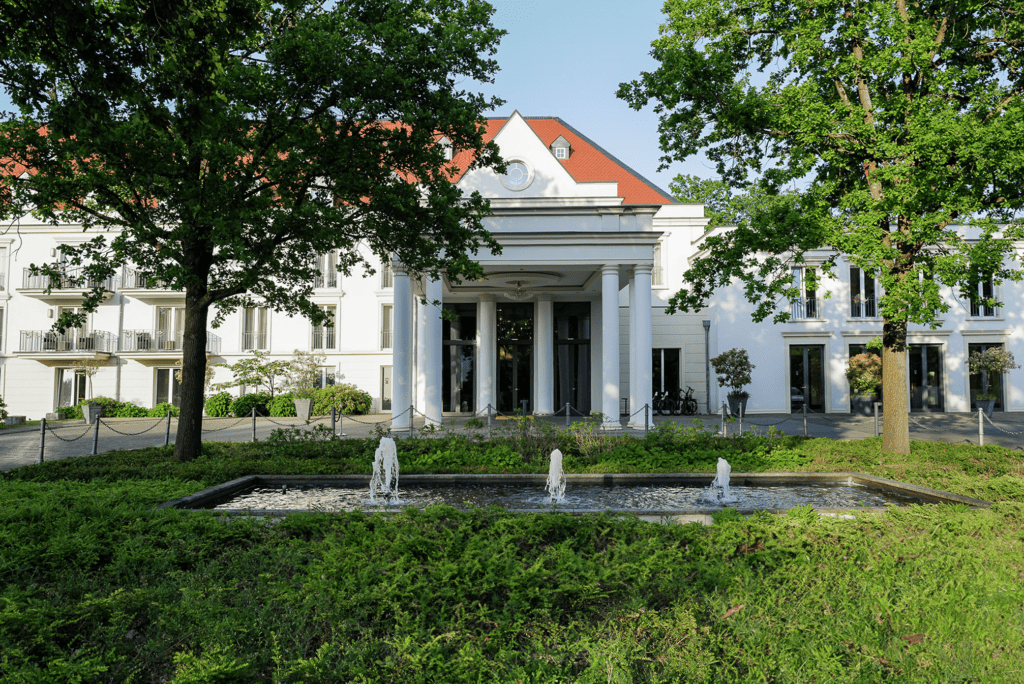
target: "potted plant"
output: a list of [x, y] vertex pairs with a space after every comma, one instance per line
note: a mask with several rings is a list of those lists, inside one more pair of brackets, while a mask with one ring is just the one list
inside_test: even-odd
[[100, 368], [105, 362], [97, 358], [89, 358], [77, 361], [71, 365], [76, 369], [76, 372], [80, 372], [87, 378], [88, 386], [89, 399], [88, 403], [82, 404], [82, 409], [84, 422], [88, 424], [93, 424], [97, 419], [103, 415], [103, 406], [93, 401], [93, 378], [98, 372]]
[[982, 352], [975, 351], [971, 353], [967, 361], [972, 375], [982, 375], [982, 391], [974, 397], [976, 405], [984, 411], [986, 415], [991, 417], [997, 397], [992, 388], [991, 378], [1000, 376], [1009, 370], [1019, 368], [1011, 352], [1002, 347], [993, 346]]
[[866, 352], [854, 356], [849, 359], [846, 374], [851, 390], [851, 413], [857, 415], [873, 415], [873, 403], [882, 384], [882, 360], [877, 354]]
[[325, 356], [295, 349], [285, 374], [286, 384], [290, 391], [294, 393], [294, 401], [297, 417], [308, 422], [311, 416], [314, 391], [318, 388], [321, 375], [321, 365], [327, 360]]
[[746, 406], [749, 394], [742, 388], [752, 382], [751, 374], [755, 366], [750, 363], [746, 350], [734, 348], [709, 360], [715, 370], [720, 387], [729, 386], [730, 390], [727, 397], [730, 410], [733, 414], [746, 415]]

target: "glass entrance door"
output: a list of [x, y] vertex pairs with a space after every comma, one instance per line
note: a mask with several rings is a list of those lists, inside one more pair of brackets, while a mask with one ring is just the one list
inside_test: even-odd
[[800, 412], [806, 403], [808, 410], [823, 412], [825, 408], [824, 397], [824, 345], [795, 345], [789, 347], [790, 367], [790, 399], [792, 412]]
[[526, 411], [532, 411], [533, 335], [533, 304], [497, 304], [497, 381], [498, 411], [509, 414], [522, 407], [521, 401], [527, 400]]
[[944, 407], [942, 390], [941, 351], [939, 345], [914, 345], [908, 348], [910, 375], [911, 411], [943, 411]]
[[564, 410], [565, 404], [569, 404], [573, 413], [588, 414], [591, 409], [590, 302], [561, 303], [556, 301], [553, 308], [554, 320], [554, 411]]
[[456, 320], [443, 320], [442, 375], [442, 411], [453, 412], [471, 413], [475, 411], [474, 399], [475, 395], [476, 319], [476, 308], [474, 304], [446, 304], [443, 308], [456, 314]]

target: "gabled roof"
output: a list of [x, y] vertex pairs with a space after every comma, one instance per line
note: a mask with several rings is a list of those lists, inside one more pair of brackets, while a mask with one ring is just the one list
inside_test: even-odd
[[[624, 198], [623, 205], [678, 204], [677, 200], [629, 167], [558, 117], [522, 117], [548, 148], [560, 135], [569, 141], [573, 151], [569, 158], [558, 160], [576, 182], [617, 182], [619, 195]], [[507, 121], [508, 117], [485, 119], [484, 142], [490, 142]], [[472, 159], [470, 153], [462, 152], [453, 159], [461, 171], [454, 180], [461, 178]]]

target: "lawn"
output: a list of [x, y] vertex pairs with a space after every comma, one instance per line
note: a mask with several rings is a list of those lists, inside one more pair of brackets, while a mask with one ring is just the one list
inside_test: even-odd
[[913, 443], [909, 459], [882, 456], [878, 439], [850, 442], [796, 438], [716, 439], [697, 430], [660, 429], [645, 439], [600, 438], [583, 428], [563, 436], [523, 422], [492, 440], [452, 436], [399, 442], [403, 472], [545, 472], [544, 453], [559, 447], [571, 472], [711, 472], [719, 455], [729, 458], [734, 471], [858, 471], [992, 500], [992, 507], [916, 506], [848, 520], [822, 519], [802, 508], [783, 516], [718, 513], [714, 526], [648, 524], [629, 517], [509, 514], [496, 509], [460, 511], [442, 506], [393, 516], [296, 514], [275, 522], [259, 519], [225, 521], [211, 514], [154, 509], [156, 504], [247, 473], [369, 473], [374, 442], [355, 440], [337, 442], [285, 432], [266, 444], [206, 444], [198, 459], [178, 464], [167, 448], [120, 452], [20, 468], [0, 475], [0, 682], [657, 682], [661, 681], [1020, 682], [1024, 674], [1024, 453], [996, 447]]

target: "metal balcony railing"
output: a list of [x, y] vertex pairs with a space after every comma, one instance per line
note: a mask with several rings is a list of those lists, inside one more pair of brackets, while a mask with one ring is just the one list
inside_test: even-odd
[[851, 300], [851, 318], [872, 318], [877, 317], [877, 313], [876, 302], [874, 298], [853, 297]]
[[95, 351], [109, 353], [116, 351], [117, 339], [115, 335], [109, 332], [97, 331], [88, 332], [69, 328], [65, 333], [58, 333], [51, 330], [37, 331], [20, 331], [19, 352], [91, 352]]
[[51, 287], [55, 290], [76, 289], [92, 289], [98, 286], [102, 287], [104, 291], [114, 291], [114, 278], [110, 277], [100, 280], [87, 276], [84, 271], [84, 266], [69, 269], [65, 269], [61, 277], [54, 279], [42, 274], [33, 274], [30, 268], [23, 269], [23, 289], [46, 289]]
[[162, 281], [156, 279], [152, 274], [127, 267], [123, 267], [122, 270], [120, 287], [123, 289], [168, 289], [167, 284]]
[[312, 349], [335, 349], [335, 330], [332, 326], [331, 328], [314, 328], [312, 336]]
[[394, 284], [393, 276], [393, 272], [390, 266], [386, 264], [382, 266], [380, 276], [381, 274], [381, 289], [393, 288]]
[[266, 350], [268, 347], [268, 336], [266, 332], [255, 332], [247, 331], [242, 333], [242, 348], [244, 351], [255, 350]]
[[820, 317], [820, 301], [816, 298], [801, 298], [799, 299], [791, 300], [791, 317], [794, 319], [815, 319]]
[[327, 273], [321, 272], [314, 277], [314, 288], [336, 288], [338, 282], [337, 271], [333, 272]]
[[4, 290], [6, 286], [6, 273], [2, 271], [0, 271], [0, 291]]
[[381, 336], [381, 345], [382, 349], [393, 349], [393, 332], [390, 330], [383, 330]]
[[664, 285], [664, 269], [659, 265], [655, 265], [652, 270], [652, 286], [659, 287]]
[[[140, 352], [165, 352], [179, 354], [183, 348], [183, 335], [176, 331], [150, 330], [124, 330], [121, 337], [120, 350], [127, 353]], [[206, 352], [216, 354], [220, 352], [221, 338], [213, 333], [207, 332], [207, 339]]]

